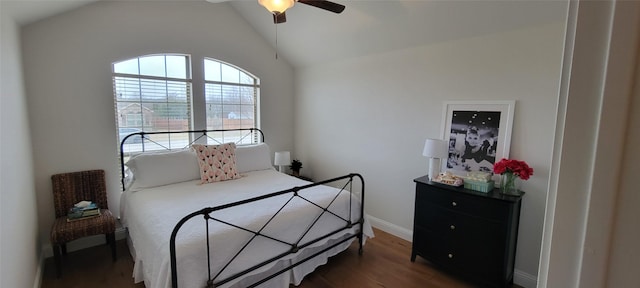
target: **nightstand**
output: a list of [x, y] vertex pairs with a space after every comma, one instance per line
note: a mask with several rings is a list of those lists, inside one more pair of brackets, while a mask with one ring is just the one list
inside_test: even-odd
[[522, 195], [513, 196], [500, 194], [500, 189], [495, 189], [488, 193], [484, 193], [466, 189], [462, 187], [455, 187], [429, 181], [427, 175], [414, 180], [416, 187], [413, 238], [411, 261], [413, 262], [418, 255], [446, 271], [484, 287], [509, 287], [513, 282], [515, 255]]

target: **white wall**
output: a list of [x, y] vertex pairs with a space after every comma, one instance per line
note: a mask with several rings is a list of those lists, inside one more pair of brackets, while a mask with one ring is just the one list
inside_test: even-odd
[[[610, 245], [612, 251], [609, 259], [607, 271], [606, 287], [640, 287], [640, 249], [638, 245], [640, 241], [640, 226], [637, 221], [640, 217], [638, 209], [640, 205], [640, 194], [638, 190], [636, 175], [639, 170], [636, 163], [640, 163], [640, 142], [640, 48], [637, 44], [636, 55], [635, 82], [634, 91], [631, 96], [628, 114], [629, 118], [626, 127], [626, 140], [621, 170], [619, 195], [614, 212], [616, 220], [613, 229], [612, 241]], [[636, 13], [640, 15], [640, 9], [636, 9]]]
[[638, 76], [639, 36], [640, 3], [633, 1], [571, 1], [564, 68], [562, 75], [559, 116], [552, 173], [540, 269], [540, 287], [639, 287], [640, 283], [638, 279], [640, 248], [637, 244], [640, 237], [640, 227], [637, 222], [640, 217], [640, 199], [636, 182], [638, 155], [638, 89], [640, 82]]
[[6, 14], [2, 2], [0, 2], [0, 47], [1, 81], [0, 114], [0, 287], [39, 287], [40, 247], [38, 239], [38, 226], [36, 200], [36, 195], [33, 180], [34, 174], [26, 99], [23, 87], [23, 77], [20, 62], [20, 52], [19, 29], [12, 19]]
[[[200, 62], [206, 55], [241, 67], [261, 79], [261, 124], [272, 150], [293, 149], [293, 69], [284, 59], [275, 60], [273, 49], [227, 4], [212, 4], [205, 1], [172, 2], [130, 1], [100, 1], [93, 4], [25, 26], [22, 30], [23, 59], [35, 163], [35, 186], [37, 194], [41, 241], [48, 244], [48, 234], [54, 216], [50, 180], [51, 174], [88, 169], [106, 169], [109, 207], [117, 214], [119, 210], [119, 166], [110, 63], [146, 54], [173, 52], [191, 54], [194, 70], [203, 68]], [[202, 82], [194, 80], [194, 90], [202, 90]]]
[[516, 260], [517, 277], [516, 282], [527, 287], [535, 286], [539, 257], [553, 142], [562, 58], [564, 23], [549, 23], [547, 25], [378, 54], [297, 70], [295, 144], [296, 153], [305, 165], [303, 172], [319, 180], [349, 172], [358, 172], [364, 175], [367, 189], [366, 208], [369, 215], [382, 220], [388, 230], [409, 238], [413, 224], [414, 186], [413, 179], [426, 174], [428, 162], [421, 154], [424, 138], [440, 137], [443, 100], [517, 100], [511, 143], [510, 157], [527, 161], [535, 170], [534, 176], [522, 186], [526, 193], [523, 202]]

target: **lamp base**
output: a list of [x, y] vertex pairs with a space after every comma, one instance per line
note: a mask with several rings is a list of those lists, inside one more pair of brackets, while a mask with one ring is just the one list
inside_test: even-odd
[[440, 168], [441, 162], [439, 158], [430, 158], [429, 163], [429, 169], [428, 176], [430, 181], [433, 181], [438, 176], [440, 172]]

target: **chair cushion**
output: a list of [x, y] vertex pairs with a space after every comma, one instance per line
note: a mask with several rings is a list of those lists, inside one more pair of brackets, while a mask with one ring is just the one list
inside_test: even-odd
[[69, 222], [67, 220], [67, 216], [60, 217], [56, 218], [52, 227], [50, 238], [52, 244], [60, 244], [88, 236], [113, 233], [115, 232], [115, 218], [111, 212], [107, 209], [101, 209], [101, 213], [99, 216], [85, 219], [80, 219]]

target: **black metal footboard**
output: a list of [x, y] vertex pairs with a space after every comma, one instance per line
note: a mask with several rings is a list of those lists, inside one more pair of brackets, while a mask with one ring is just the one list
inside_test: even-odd
[[[216, 287], [237, 279], [271, 263], [327, 238], [354, 227], [354, 225], [359, 225], [359, 230], [342, 238], [336, 243], [330, 245], [315, 253], [297, 261], [252, 284], [247, 287], [255, 287], [339, 245], [356, 237], [359, 239], [359, 253], [362, 254], [364, 237], [363, 231], [364, 217], [364, 178], [359, 174], [354, 173], [323, 181], [289, 189], [220, 206], [205, 208], [190, 214], [179, 221], [173, 230], [170, 240], [170, 247], [172, 287], [177, 288], [178, 282], [176, 252], [176, 238], [182, 226], [190, 219], [197, 216], [203, 216], [205, 222], [207, 239], [206, 244], [207, 265], [208, 271], [206, 287]], [[285, 207], [293, 198], [299, 198], [323, 210], [295, 242], [290, 243], [262, 233], [264, 229]], [[292, 195], [287, 202], [275, 212], [261, 228], [253, 230], [224, 221], [211, 216], [213, 212], [269, 198], [288, 194]], [[209, 234], [209, 221], [215, 221], [253, 234], [248, 241], [238, 250], [229, 262], [224, 265], [221, 270], [212, 275], [210, 253], [216, 247], [210, 247]], [[222, 279], [217, 279], [242, 251], [258, 236], [290, 246], [290, 250]], [[324, 207], [309, 200], [299, 194], [302, 190], [321, 185], [328, 184], [348, 179], [333, 199]], [[344, 221], [344, 226], [323, 236], [301, 243], [304, 237], [327, 212]], [[337, 215], [328, 209], [341, 193], [349, 193], [348, 218]], [[361, 190], [358, 195], [353, 193], [353, 182], [355, 177], [360, 180]], [[351, 211], [355, 195], [359, 196], [360, 211]], [[352, 219], [352, 213], [359, 213], [359, 219]]]

